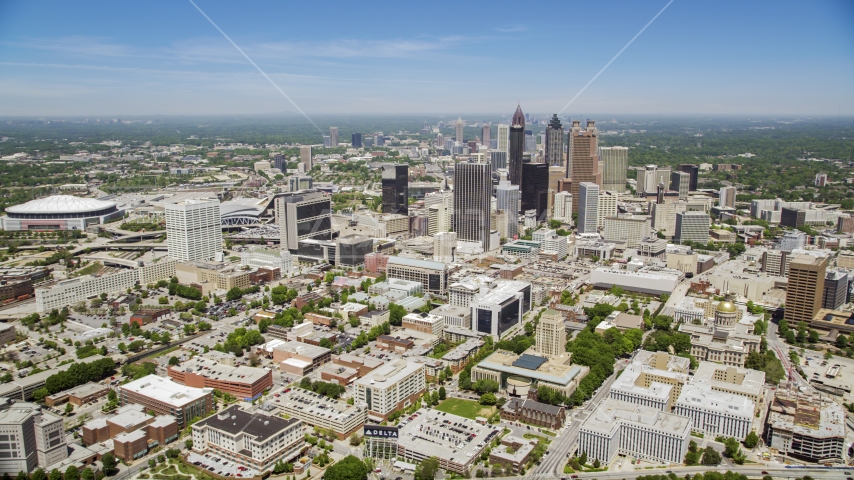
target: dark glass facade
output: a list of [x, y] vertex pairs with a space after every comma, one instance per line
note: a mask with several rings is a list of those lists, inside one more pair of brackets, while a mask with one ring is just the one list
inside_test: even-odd
[[517, 298], [511, 298], [503, 303], [498, 313], [498, 333], [499, 337], [510, 328], [519, 322], [519, 316], [520, 300]]
[[477, 314], [476, 323], [477, 331], [483, 333], [488, 334], [492, 334], [492, 311], [485, 309], [477, 309]]
[[350, 266], [358, 266], [364, 264], [365, 256], [373, 251], [373, 241], [369, 238], [365, 237], [360, 240], [344, 239], [344, 241], [339, 241], [338, 248], [338, 260], [337, 265]]
[[382, 203], [383, 213], [408, 215], [408, 200], [409, 196], [408, 165], [396, 165], [384, 167], [382, 179]]
[[538, 221], [544, 221], [548, 204], [549, 165], [545, 163], [523, 163], [522, 166], [521, 203], [521, 208], [523, 212], [529, 210], [536, 210]]

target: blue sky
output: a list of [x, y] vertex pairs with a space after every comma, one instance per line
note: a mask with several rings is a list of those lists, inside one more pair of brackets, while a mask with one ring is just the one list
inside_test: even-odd
[[[307, 114], [364, 113], [511, 114], [519, 100], [525, 111], [544, 114], [560, 110], [668, 1], [539, 2], [349, 2], [195, 1]], [[106, 115], [287, 113], [295, 110], [188, 1], [0, 1], [0, 115]], [[603, 113], [662, 114], [854, 114], [854, 1], [716, 1], [676, 0], [564, 113], [571, 115]]]

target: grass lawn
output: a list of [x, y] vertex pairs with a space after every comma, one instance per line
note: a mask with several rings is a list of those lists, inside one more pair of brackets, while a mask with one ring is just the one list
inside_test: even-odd
[[151, 359], [166, 355], [175, 351], [181, 348], [180, 344], [172, 347], [157, 353], [156, 354], [145, 357], [143, 360], [147, 359]]
[[496, 413], [496, 407], [492, 406], [486, 406], [480, 405], [477, 401], [454, 398], [449, 398], [433, 408], [439, 411], [449, 413], [471, 419], [475, 419], [477, 416], [488, 418]]

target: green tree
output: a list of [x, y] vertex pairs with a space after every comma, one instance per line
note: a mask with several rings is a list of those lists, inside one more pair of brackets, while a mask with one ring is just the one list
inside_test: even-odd
[[721, 463], [722, 459], [720, 454], [711, 447], [708, 447], [704, 450], [701, 462], [703, 466], [715, 466]]
[[479, 403], [482, 405], [494, 405], [497, 403], [497, 399], [495, 395], [492, 393], [486, 393], [480, 396]]
[[50, 471], [49, 480], [63, 480], [63, 476], [61, 472], [57, 469], [54, 469]]
[[168, 364], [171, 366], [175, 366], [179, 364], [180, 362], [180, 360], [175, 356], [170, 356]]
[[[114, 475], [116, 473], [117, 461], [115, 457], [112, 453], [107, 453], [102, 456], [102, 459], [101, 459], [105, 475], [110, 476]], [[51, 477], [54, 475], [51, 473]], [[55, 479], [51, 478], [53, 480], [59, 480]]]
[[439, 461], [436, 457], [429, 457], [421, 462], [415, 469], [414, 478], [416, 480], [434, 480], [435, 476], [438, 471], [440, 466]]
[[47, 480], [47, 475], [42, 468], [38, 468], [30, 474], [30, 480]]
[[760, 439], [759, 438], [755, 431], [751, 431], [744, 439], [744, 444], [746, 447], [751, 449], [756, 447], [758, 444]]
[[64, 408], [65, 415], [68, 415], [72, 413], [73, 411], [73, 406], [69, 401], [66, 405], [65, 410]]
[[328, 468], [324, 474], [324, 480], [366, 480], [369, 470], [367, 465], [361, 460], [352, 455], [348, 455]]
[[439, 389], [439, 399], [441, 400], [445, 400], [446, 398], [446, 391], [443, 385]]

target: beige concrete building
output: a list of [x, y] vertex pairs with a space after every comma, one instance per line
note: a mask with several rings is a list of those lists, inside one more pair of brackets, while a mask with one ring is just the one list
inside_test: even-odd
[[821, 307], [827, 266], [828, 261], [827, 257], [817, 257], [810, 255], [796, 255], [789, 263], [789, 280], [787, 290], [784, 313], [784, 319], [790, 322], [810, 322]]
[[566, 332], [563, 314], [557, 311], [549, 309], [544, 311], [541, 316], [535, 332], [536, 338], [536, 346], [537, 350], [548, 358], [556, 358], [567, 354], [566, 349]]

